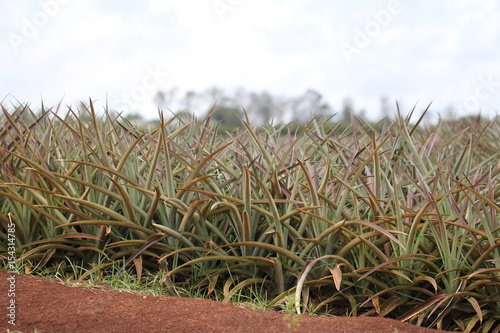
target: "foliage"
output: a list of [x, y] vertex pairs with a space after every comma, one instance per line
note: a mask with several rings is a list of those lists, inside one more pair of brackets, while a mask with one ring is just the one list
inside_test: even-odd
[[33, 262], [30, 272], [70, 270], [74, 264], [95, 272], [120, 259], [135, 270], [139, 281], [144, 274], [157, 274], [167, 290], [198, 290], [203, 296], [230, 301], [233, 296], [256, 293], [267, 299], [268, 307], [275, 307], [293, 297], [295, 311], [339, 315], [368, 315], [395, 318], [423, 326], [452, 330], [493, 332], [500, 324], [500, 227], [499, 222], [500, 120], [482, 121], [463, 127], [462, 123], [442, 121], [426, 128], [422, 123], [423, 115], [412, 125], [413, 110], [406, 117], [399, 115], [394, 121], [372, 125], [356, 117], [344, 131], [314, 120], [294, 132], [283, 131], [284, 125], [268, 128], [254, 128], [246, 121], [241, 131], [218, 136], [217, 125], [209, 115], [203, 122], [179, 116], [166, 120], [161, 114], [158, 128], [138, 131], [125, 119], [107, 113], [98, 117], [93, 103], [65, 113], [46, 108], [37, 113], [22, 105], [11, 111], [2, 106], [0, 138], [0, 253], [7, 253], [8, 224], [15, 224], [16, 257], [19, 262]]

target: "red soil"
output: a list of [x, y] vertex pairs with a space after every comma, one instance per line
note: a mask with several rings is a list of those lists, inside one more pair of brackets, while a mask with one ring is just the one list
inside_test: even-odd
[[[274, 332], [357, 332], [397, 333], [410, 332], [421, 333], [444, 332], [414, 326], [410, 324], [384, 318], [358, 317], [353, 318], [339, 317], [299, 316], [298, 322], [300, 326], [288, 329], [285, 323], [291, 323], [290, 319], [284, 318], [286, 314], [274, 311], [256, 311], [208, 300], [188, 298], [160, 297], [144, 296], [125, 292], [64, 286], [57, 282], [52, 282], [36, 277], [23, 276], [0, 272], [0, 303], [3, 314], [0, 323], [1, 332], [12, 331], [32, 332], [36, 329], [40, 332], [50, 333], [67, 332], [90, 332], [94, 333], [105, 332], [205, 332], [229, 333], [242, 332], [252, 333], [257, 332], [267, 333]], [[8, 308], [10, 300], [15, 300], [15, 326], [9, 324]], [[10, 276], [15, 276], [15, 297], [9, 297]]]

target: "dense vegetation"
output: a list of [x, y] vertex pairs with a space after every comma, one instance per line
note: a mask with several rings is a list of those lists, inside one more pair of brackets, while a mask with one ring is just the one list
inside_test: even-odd
[[487, 121], [477, 117], [424, 125], [422, 118], [411, 120], [413, 112], [376, 125], [354, 118], [344, 131], [337, 125], [313, 121], [290, 132], [286, 126], [253, 128], [247, 120], [242, 130], [221, 135], [210, 115], [202, 122], [178, 116], [167, 120], [160, 115], [159, 127], [141, 130], [123, 118], [107, 113], [97, 115], [91, 102], [89, 107], [55, 111], [47, 108], [35, 113], [28, 106], [4, 107], [0, 120], [0, 251], [7, 261], [8, 224], [15, 224], [16, 266], [32, 273], [71, 272], [76, 265], [91, 273], [105, 274], [122, 266], [142, 280], [154, 275], [166, 290], [176, 293], [196, 290], [197, 295], [228, 301], [236, 295], [257, 299], [271, 308], [292, 298], [297, 312], [339, 315], [368, 315], [395, 318], [426, 327], [497, 332], [500, 325], [500, 182], [500, 118]]

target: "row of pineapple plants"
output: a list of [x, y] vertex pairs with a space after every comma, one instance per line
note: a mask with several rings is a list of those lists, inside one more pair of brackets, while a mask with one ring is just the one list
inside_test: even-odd
[[160, 113], [156, 126], [137, 126], [91, 101], [76, 108], [43, 108], [35, 113], [28, 105], [3, 106], [0, 118], [0, 252], [6, 261], [8, 225], [15, 224], [16, 258], [33, 273], [69, 269], [77, 264], [91, 272], [105, 271], [111, 264], [132, 267], [140, 280], [143, 273], [159, 276], [165, 290], [196, 290], [198, 294], [228, 301], [235, 295], [259, 293], [270, 308], [293, 298], [297, 313], [381, 316], [405, 321], [422, 326], [450, 330], [498, 332], [500, 325], [500, 181], [500, 119], [471, 118], [426, 125], [425, 113], [415, 118], [414, 111], [374, 125], [354, 116], [348, 128], [315, 119], [291, 133], [286, 125], [254, 127], [248, 119], [242, 119], [243, 129], [222, 135], [210, 115], [201, 121], [177, 115], [168, 119]]

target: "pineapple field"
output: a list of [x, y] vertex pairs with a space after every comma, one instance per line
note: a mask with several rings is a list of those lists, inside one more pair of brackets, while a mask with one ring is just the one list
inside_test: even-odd
[[210, 113], [203, 120], [177, 114], [167, 118], [162, 112], [155, 124], [137, 125], [91, 101], [87, 105], [32, 109], [28, 105], [2, 106], [0, 117], [0, 248], [4, 270], [66, 278], [103, 280], [126, 276], [144, 289], [157, 290], [174, 296], [194, 296], [226, 302], [250, 302], [267, 309], [290, 309], [296, 313], [342, 316], [369, 316], [390, 318], [429, 328], [470, 332], [500, 332], [500, 118], [486, 119], [473, 117], [426, 122], [426, 109], [418, 117], [414, 109], [374, 124], [354, 115], [348, 125], [313, 119], [305, 125], [253, 126], [248, 118], [242, 119], [242, 126], [233, 131], [222, 132]]

